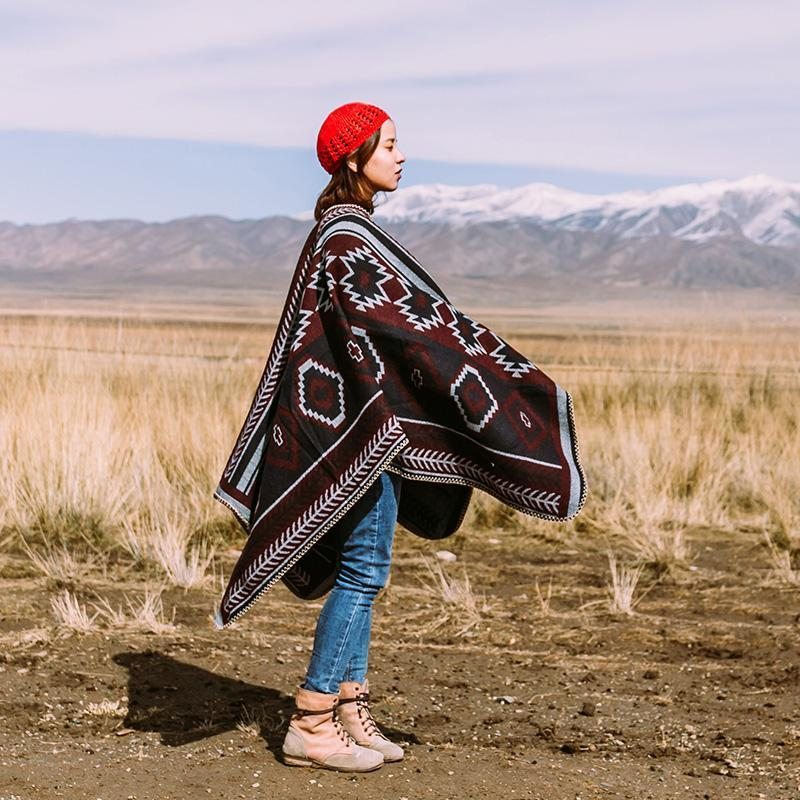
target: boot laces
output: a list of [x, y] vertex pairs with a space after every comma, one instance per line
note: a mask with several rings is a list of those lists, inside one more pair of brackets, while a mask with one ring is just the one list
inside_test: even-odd
[[342, 723], [336, 715], [334, 715], [333, 720], [337, 733], [344, 743], [346, 747], [350, 747], [352, 743], [356, 743], [354, 739], [344, 727]]
[[366, 734], [370, 735], [375, 734], [380, 736], [386, 738], [379, 728], [376, 722], [372, 716], [368, 705], [369, 699], [369, 692], [362, 692], [356, 695], [356, 705], [359, 718], [361, 721]]

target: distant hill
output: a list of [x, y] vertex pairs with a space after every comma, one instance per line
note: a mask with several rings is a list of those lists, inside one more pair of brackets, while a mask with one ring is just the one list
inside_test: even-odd
[[[485, 299], [523, 305], [535, 297], [594, 297], [640, 290], [757, 288], [786, 293], [800, 292], [800, 186], [758, 175], [740, 180], [690, 184], [647, 192], [627, 192], [610, 195], [583, 195], [540, 183], [508, 190], [486, 185], [459, 187], [436, 184], [400, 189], [375, 210], [375, 218], [407, 246], [455, 300]], [[234, 289], [284, 292], [312, 220], [310, 214], [236, 221], [214, 216], [191, 217], [164, 223], [146, 223], [134, 220], [67, 221], [43, 225], [0, 224], [0, 282], [6, 285], [37, 287], [46, 290], [91, 286], [112, 292], [132, 287], [159, 286]]]

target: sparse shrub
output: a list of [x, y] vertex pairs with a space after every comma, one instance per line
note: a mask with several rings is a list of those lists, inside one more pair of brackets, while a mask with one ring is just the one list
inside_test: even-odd
[[24, 524], [15, 528], [19, 539], [28, 544], [32, 542], [43, 548], [49, 547], [53, 543], [57, 543], [64, 550], [89, 549], [96, 554], [110, 555], [116, 546], [111, 523], [104, 520], [99, 513], [67, 507], [40, 508], [30, 516]]
[[241, 526], [232, 515], [228, 514], [226, 517], [210, 519], [198, 529], [197, 534], [215, 548], [241, 545], [246, 535]]
[[186, 589], [207, 584], [208, 570], [215, 557], [215, 548], [204, 539], [194, 542], [194, 526], [190, 515], [175, 504], [171, 507], [155, 507], [136, 521], [128, 521], [125, 526], [125, 535], [129, 550], [139, 560], [150, 560], [163, 571], [172, 584]]

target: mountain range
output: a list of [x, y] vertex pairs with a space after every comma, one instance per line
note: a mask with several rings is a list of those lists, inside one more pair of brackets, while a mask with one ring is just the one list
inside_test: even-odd
[[[414, 254], [456, 302], [471, 302], [480, 299], [518, 304], [540, 297], [593, 296], [635, 290], [756, 288], [800, 294], [800, 184], [755, 174], [738, 180], [678, 185], [649, 192], [633, 191], [604, 195], [582, 194], [540, 182], [510, 189], [485, 184], [469, 186], [415, 185], [380, 197], [373, 216]], [[0, 222], [0, 283], [46, 289], [73, 286], [103, 287], [110, 291], [138, 286], [223, 287], [284, 292], [313, 217], [308, 213], [238, 221], [216, 216], [195, 216], [158, 224], [127, 220], [82, 221], [72, 219], [44, 225], [20, 225]]]
[[741, 236], [758, 244], [782, 247], [800, 247], [800, 183], [781, 182], [762, 173], [736, 181], [718, 180], [700, 184], [684, 184], [648, 192], [633, 191], [604, 195], [581, 194], [546, 183], [533, 183], [509, 190], [489, 185], [461, 187], [438, 184], [411, 187], [392, 196], [376, 214], [388, 221], [444, 222], [460, 227], [478, 222], [529, 220], [560, 230], [609, 233], [620, 238], [646, 238], [666, 235], [689, 241], [701, 242], [724, 236]]

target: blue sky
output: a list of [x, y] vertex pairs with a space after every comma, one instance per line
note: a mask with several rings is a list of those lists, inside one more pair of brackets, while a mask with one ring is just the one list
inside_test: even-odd
[[795, 0], [657, 1], [473, 2], [469, 0], [380, 4], [365, 2], [270, 4], [250, 0], [130, 3], [87, 0], [0, 0], [0, 219], [26, 223], [78, 218], [136, 217], [153, 221], [209, 212], [239, 218], [308, 210], [327, 179], [313, 152], [320, 123], [334, 106], [353, 100], [376, 103], [393, 116], [407, 161], [402, 183], [494, 183], [507, 187], [542, 179], [578, 191], [601, 192], [760, 173], [800, 182], [800, 47], [800, 14]]

